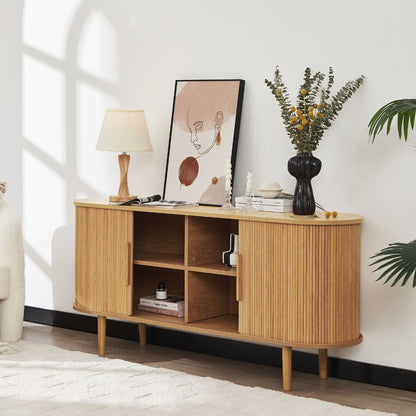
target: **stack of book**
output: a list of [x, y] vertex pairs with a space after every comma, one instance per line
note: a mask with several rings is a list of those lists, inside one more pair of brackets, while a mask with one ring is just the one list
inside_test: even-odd
[[184, 317], [184, 297], [180, 296], [168, 295], [166, 299], [162, 300], [158, 299], [153, 295], [140, 298], [139, 304], [137, 305], [137, 309], [143, 311], [151, 312], [178, 317]]
[[[260, 211], [277, 212], [281, 213], [288, 212], [292, 212], [293, 197], [287, 197], [287, 196], [272, 198], [266, 198], [259, 196], [254, 196], [251, 200], [252, 206]], [[244, 209], [246, 205], [247, 201], [249, 197], [245, 196], [239, 196], [235, 198], [236, 208], [239, 209]]]

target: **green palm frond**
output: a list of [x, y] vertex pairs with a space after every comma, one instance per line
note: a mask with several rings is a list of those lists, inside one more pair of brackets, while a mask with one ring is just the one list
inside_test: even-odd
[[376, 281], [386, 278], [384, 283], [390, 282], [391, 286], [395, 286], [401, 279], [401, 285], [404, 286], [413, 275], [413, 287], [416, 287], [416, 239], [408, 243], [393, 243], [370, 258], [377, 259], [369, 266], [379, 265], [374, 271], [384, 270], [380, 277]]
[[409, 128], [409, 122], [412, 130], [414, 127], [416, 112], [416, 99], [403, 99], [399, 100], [395, 100], [385, 105], [376, 112], [370, 121], [368, 125], [371, 142], [374, 142], [376, 135], [380, 133], [387, 122], [387, 130], [386, 134], [389, 134], [393, 119], [397, 114], [397, 123], [399, 138], [403, 136], [405, 141], [407, 140]]

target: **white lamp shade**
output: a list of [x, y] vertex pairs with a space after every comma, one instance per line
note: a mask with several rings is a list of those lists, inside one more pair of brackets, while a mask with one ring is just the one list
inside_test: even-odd
[[137, 152], [152, 151], [152, 147], [145, 117], [143, 110], [112, 109], [108, 109], [105, 114], [98, 141], [96, 146], [96, 150], [120, 152]]

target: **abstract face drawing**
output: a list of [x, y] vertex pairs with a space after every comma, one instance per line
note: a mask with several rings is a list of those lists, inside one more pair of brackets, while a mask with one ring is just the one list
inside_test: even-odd
[[190, 135], [190, 141], [194, 147], [197, 153], [201, 156], [209, 152], [213, 148], [215, 144], [219, 145], [221, 142], [220, 130], [224, 120], [224, 115], [222, 111], [218, 110], [215, 115], [214, 120], [210, 119], [202, 120], [198, 113], [191, 108], [187, 112], [187, 123]]

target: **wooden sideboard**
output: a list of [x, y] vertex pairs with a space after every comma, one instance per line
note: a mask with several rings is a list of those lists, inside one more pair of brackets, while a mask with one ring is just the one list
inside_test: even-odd
[[[75, 310], [98, 316], [98, 354], [105, 355], [106, 317], [138, 323], [140, 345], [146, 345], [146, 325], [248, 341], [282, 346], [283, 390], [291, 390], [291, 361], [292, 347], [319, 349], [319, 369], [321, 378], [327, 378], [327, 349], [352, 346], [361, 342], [360, 325], [360, 240], [362, 216], [343, 214], [327, 219], [320, 212], [316, 218], [277, 213], [229, 211], [214, 207], [166, 208], [144, 206], [113, 206], [102, 200], [86, 199], [76, 201], [76, 251]], [[140, 311], [136, 308], [141, 297], [154, 294], [159, 281], [165, 282], [169, 293], [184, 296], [186, 314], [181, 318]], [[229, 233], [239, 234], [239, 254], [236, 268], [224, 266], [221, 262], [221, 252], [229, 250]]]

